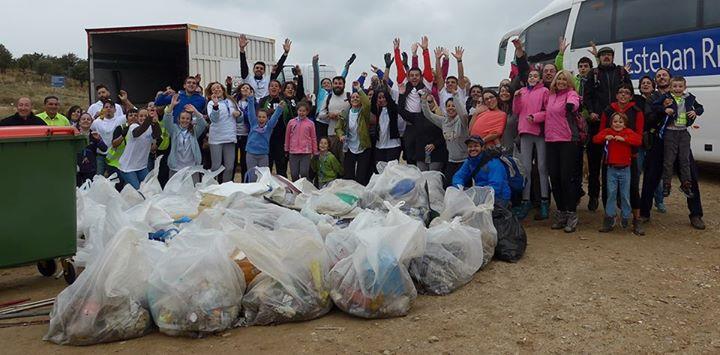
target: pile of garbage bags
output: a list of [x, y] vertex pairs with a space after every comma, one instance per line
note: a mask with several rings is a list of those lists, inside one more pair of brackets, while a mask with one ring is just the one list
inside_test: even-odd
[[508, 261], [518, 261], [527, 245], [524, 231], [508, 212], [493, 207], [493, 189], [478, 186], [464, 191], [454, 188], [442, 189], [442, 174], [421, 172], [417, 168], [396, 161], [380, 165], [367, 188], [352, 181], [337, 180], [320, 190], [304, 179], [292, 182], [272, 174], [266, 167], [256, 169], [257, 182], [245, 184], [214, 182], [217, 174], [198, 167], [180, 170], [161, 188], [153, 170], [137, 190], [128, 187], [117, 193], [112, 180], [98, 176], [77, 189], [78, 247], [75, 262], [85, 268], [75, 282], [58, 295], [45, 339], [59, 344], [84, 345], [135, 338], [156, 330], [169, 336], [202, 337], [235, 327], [270, 325], [315, 319], [328, 313], [334, 305], [342, 311], [361, 318], [384, 318], [408, 315], [418, 294], [447, 295], [471, 281], [477, 271], [489, 263], [494, 253]]

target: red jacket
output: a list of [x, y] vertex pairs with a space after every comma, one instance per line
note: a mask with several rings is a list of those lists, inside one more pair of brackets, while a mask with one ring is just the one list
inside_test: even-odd
[[641, 145], [643, 137], [627, 127], [621, 131], [616, 131], [611, 128], [605, 128], [593, 137], [593, 143], [598, 144], [602, 144], [605, 142], [605, 137], [609, 135], [614, 136], [620, 136], [624, 138], [624, 142], [613, 140], [607, 141], [607, 146], [606, 165], [611, 166], [628, 166], [631, 164], [632, 154], [632, 147], [637, 147]]

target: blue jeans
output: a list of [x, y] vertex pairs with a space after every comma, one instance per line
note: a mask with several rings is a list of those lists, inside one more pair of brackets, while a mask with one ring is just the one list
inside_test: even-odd
[[106, 155], [97, 154], [96, 157], [96, 175], [100, 175], [104, 176], [106, 171], [106, 167], [107, 165], [105, 159], [106, 159]]
[[620, 193], [622, 218], [624, 219], [628, 219], [632, 216], [632, 212], [630, 202], [630, 167], [627, 167], [620, 169], [608, 166], [607, 171], [607, 178], [606, 182], [608, 194], [608, 199], [605, 205], [606, 211], [606, 216], [611, 217], [615, 217], [617, 213], [616, 209], [617, 204], [618, 188]]
[[143, 181], [148, 174], [148, 170], [149, 169], [145, 168], [137, 171], [129, 172], [120, 172], [122, 177], [123, 181], [129, 184], [137, 190], [139, 190], [140, 186], [140, 182]]

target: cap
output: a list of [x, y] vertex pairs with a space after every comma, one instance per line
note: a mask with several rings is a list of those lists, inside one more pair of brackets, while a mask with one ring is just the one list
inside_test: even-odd
[[603, 54], [608, 52], [614, 55], [614, 49], [611, 48], [606, 46], [599, 49], [598, 54], [599, 55]]
[[471, 136], [465, 141], [466, 145], [470, 143], [470, 142], [474, 142], [478, 143], [482, 146], [486, 145], [485, 144], [484, 140], [479, 136]]

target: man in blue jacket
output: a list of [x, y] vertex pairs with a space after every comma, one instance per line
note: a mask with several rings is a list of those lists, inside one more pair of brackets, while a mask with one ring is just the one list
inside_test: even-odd
[[[188, 76], [185, 81], [183, 86], [185, 90], [181, 90], [178, 92], [180, 101], [173, 109], [173, 114], [174, 122], [178, 124], [178, 118], [181, 112], [185, 110], [185, 106], [189, 104], [195, 107], [197, 111], [204, 115], [206, 114], [206, 109], [207, 101], [200, 91], [198, 93], [198, 81], [196, 77], [192, 76]], [[165, 106], [170, 104], [175, 93], [175, 91], [168, 87], [168, 89], [164, 92], [159, 92], [155, 100], [155, 106]]]
[[481, 137], [477, 136], [472, 136], [466, 140], [468, 151], [468, 157], [460, 168], [453, 177], [452, 181], [452, 185], [461, 189], [465, 187], [471, 186], [473, 182], [475, 186], [489, 186], [493, 188], [496, 204], [507, 207], [511, 196], [511, 192], [508, 182], [508, 173], [503, 163], [495, 157], [490, 157], [485, 151], [485, 143]]

